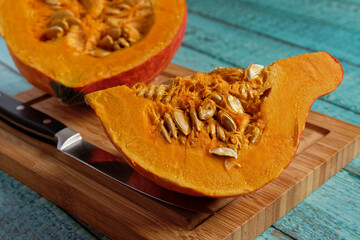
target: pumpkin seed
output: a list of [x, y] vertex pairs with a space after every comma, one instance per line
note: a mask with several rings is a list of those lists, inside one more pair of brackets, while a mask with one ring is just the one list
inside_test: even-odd
[[253, 133], [251, 137], [249, 139], [251, 143], [255, 143], [258, 139], [260, 135], [261, 132], [259, 128], [257, 127], [255, 127], [253, 131]]
[[220, 67], [216, 67], [213, 71], [219, 73], [227, 72], [228, 70], [228, 68], [227, 67], [223, 67], [219, 66]]
[[218, 123], [216, 130], [217, 138], [220, 140], [225, 142], [226, 140], [226, 136], [225, 129], [219, 124]]
[[139, 82], [135, 84], [130, 88], [133, 90], [137, 93], [139, 92], [147, 86], [143, 83], [141, 82]]
[[236, 166], [234, 167], [240, 167], [242, 166], [238, 163], [237, 163], [232, 159], [226, 159], [224, 165], [225, 163], [225, 167], [228, 172], [232, 167]]
[[163, 101], [166, 105], [167, 104], [171, 102], [173, 96], [170, 94], [166, 96]]
[[[209, 134], [212, 139], [216, 137], [216, 132], [217, 134], [216, 127], [216, 123], [214, 121], [210, 121], [212, 122], [209, 122]], [[225, 138], [226, 140], [225, 131], [224, 133]]]
[[197, 116], [197, 115], [196, 111], [194, 107], [191, 107], [190, 110], [190, 117], [194, 127], [196, 131], [201, 131], [201, 123]]
[[231, 157], [237, 159], [237, 154], [233, 149], [225, 147], [222, 147], [218, 148], [211, 150], [210, 151], [211, 154], [216, 156], [225, 157]]
[[264, 66], [262, 65], [254, 64], [250, 64], [246, 70], [247, 75], [247, 79], [249, 80], [254, 79], [260, 75], [264, 68]]
[[146, 86], [141, 90], [137, 93], [138, 98], [139, 97], [143, 97], [144, 95], [148, 90]]
[[238, 113], [242, 113], [244, 112], [243, 108], [239, 99], [231, 95], [229, 95], [227, 99], [230, 107], [233, 112]]
[[93, 55], [95, 57], [103, 57], [107, 56], [111, 54], [112, 53], [103, 49], [96, 48], [94, 51], [89, 52], [89, 54]]
[[214, 116], [216, 109], [215, 103], [212, 100], [208, 99], [209, 100], [205, 101], [199, 106], [198, 113], [200, 119], [205, 121], [208, 120]]
[[152, 85], [145, 94], [145, 95], [144, 97], [149, 99], [153, 99], [154, 94], [158, 86], [156, 85]]
[[141, 35], [139, 31], [134, 27], [128, 24], [126, 24], [123, 28], [123, 35], [130, 43], [134, 43], [138, 41], [141, 37]]
[[50, 27], [57, 26], [61, 27], [64, 31], [68, 31], [69, 29], [69, 24], [64, 20], [55, 20], [57, 21], [53, 21], [50, 25]]
[[173, 121], [169, 113], [165, 113], [164, 116], [164, 118], [166, 125], [170, 132], [172, 137], [177, 138], [177, 130]]
[[60, 37], [64, 35], [64, 32], [63, 28], [62, 28], [58, 26], [54, 26], [50, 27], [46, 32], [45, 35], [48, 40], [50, 40]]
[[175, 110], [173, 113], [173, 118], [176, 126], [186, 137], [190, 132], [191, 128], [190, 127], [189, 120], [188, 118], [183, 111], [179, 110]]
[[120, 5], [119, 3], [117, 7], [121, 10], [130, 10], [131, 9], [131, 5], [130, 7], [129, 5], [125, 3], [121, 3]]
[[61, 5], [51, 5], [51, 7], [50, 8], [55, 11], [58, 11], [62, 9]]
[[66, 17], [65, 20], [68, 24], [70, 26], [76, 25], [80, 25], [81, 21], [77, 18], [70, 16], [71, 17]]
[[229, 115], [225, 114], [222, 119], [222, 123], [226, 130], [228, 130], [230, 132], [236, 131], [236, 125], [234, 121]]
[[163, 85], [159, 85], [157, 89], [156, 88], [156, 93], [155, 100], [157, 101], [161, 101], [163, 97], [165, 94], [167, 87], [168, 86]]
[[106, 35], [109, 35], [113, 40], [117, 40], [121, 35], [122, 32], [120, 27], [111, 27], [106, 30]]
[[106, 35], [106, 36], [102, 38], [98, 44], [99, 46], [100, 47], [107, 50], [111, 50], [114, 44], [114, 42], [112, 38], [108, 35]]
[[161, 120], [160, 127], [161, 132], [166, 140], [167, 141], [170, 143], [172, 142], [168, 132], [165, 127], [164, 124], [163, 120], [162, 122]]
[[113, 49], [116, 51], [123, 49], [122, 48], [117, 40], [115, 41], [114, 42]]
[[73, 12], [72, 12], [68, 10], [60, 10], [56, 12], [51, 16], [51, 17], [49, 21], [50, 21], [51, 24], [54, 20], [61, 20], [68, 17], [72, 17], [74, 16]]
[[45, 3], [51, 5], [60, 5], [59, 1], [57, 0], [45, 0]]
[[130, 43], [124, 38], [123, 37], [119, 38], [119, 43], [122, 47], [126, 48], [130, 47]]
[[223, 97], [221, 95], [217, 94], [213, 94], [211, 97], [211, 98], [216, 104], [220, 104], [222, 100]]
[[243, 99], [247, 99], [248, 94], [247, 91], [248, 85], [244, 85], [246, 84], [240, 86], [240, 95], [242, 98]]
[[218, 118], [220, 121], [220, 122], [224, 127], [227, 131], [231, 132], [236, 131], [236, 127], [237, 127], [233, 119], [226, 113], [220, 110], [218, 113]]
[[107, 15], [116, 15], [121, 13], [121, 11], [117, 9], [111, 8], [107, 9], [105, 11], [106, 16]]
[[116, 17], [108, 17], [106, 20], [106, 24], [111, 27], [117, 27], [121, 25], [122, 25], [122, 24], [124, 21], [124, 19]]

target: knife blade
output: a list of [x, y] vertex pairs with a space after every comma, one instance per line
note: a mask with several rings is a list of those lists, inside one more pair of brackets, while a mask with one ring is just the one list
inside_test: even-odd
[[213, 214], [215, 213], [206, 206], [215, 200], [214, 199], [201, 197], [195, 197], [171, 191], [163, 188], [144, 177], [135, 171], [120, 157], [111, 154], [83, 139], [79, 133], [69, 128], [61, 122], [34, 108], [15, 99], [0, 91], [0, 118], [22, 130], [29, 134], [37, 136], [56, 147], [57, 150], [75, 159], [85, 165], [101, 173], [106, 177], [110, 178], [123, 185], [146, 196], [161, 202], [195, 212]]

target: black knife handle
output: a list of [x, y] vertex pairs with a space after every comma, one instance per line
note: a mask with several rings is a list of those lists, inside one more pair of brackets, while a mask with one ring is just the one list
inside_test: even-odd
[[65, 125], [53, 118], [11, 97], [0, 91], [0, 117], [23, 130], [44, 138], [56, 141], [55, 134], [66, 127]]

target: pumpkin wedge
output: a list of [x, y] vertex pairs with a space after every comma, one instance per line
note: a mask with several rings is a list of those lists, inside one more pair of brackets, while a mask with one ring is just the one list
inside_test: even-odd
[[58, 97], [61, 102], [69, 104], [83, 103], [83, 95], [98, 90], [124, 84], [131, 86], [137, 82], [149, 83], [166, 67], [173, 57], [181, 44], [185, 32], [187, 15], [186, 0], [120, 0], [116, 1], [104, 0], [28, 0], [14, 1], [0, 0], [0, 34], [5, 40], [9, 50], [17, 67], [22, 74], [30, 83], [39, 88]]
[[215, 197], [228, 197], [251, 192], [262, 187], [279, 176], [291, 161], [298, 147], [310, 107], [315, 99], [336, 89], [343, 77], [343, 70], [338, 61], [326, 52], [318, 52], [276, 61], [267, 67], [253, 64], [245, 68], [220, 67], [209, 73], [197, 73], [191, 76], [175, 78], [158, 85], [147, 86], [143, 84], [137, 84], [131, 88], [124, 86], [115, 87], [86, 95], [86, 101], [95, 110], [112, 142], [132, 167], [146, 177], [165, 188], [189, 195]]

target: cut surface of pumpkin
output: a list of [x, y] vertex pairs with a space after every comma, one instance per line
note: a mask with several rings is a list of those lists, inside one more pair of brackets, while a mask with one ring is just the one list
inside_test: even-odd
[[[114, 1], [106, 0], [25, 0], [21, 1], [0, 1], [0, 33], [5, 40], [16, 65], [25, 78], [35, 86], [58, 97], [62, 102], [71, 103], [77, 100], [81, 101], [82, 94], [123, 84], [131, 86], [137, 82], [150, 82], [164, 69], [174, 56], [181, 43], [185, 32], [187, 11], [185, 0], [118, 0]], [[73, 100], [78, 92], [81, 98]]]
[[99, 117], [109, 137], [115, 146], [134, 169], [151, 180], [168, 189], [195, 196], [228, 197], [251, 192], [258, 189], [278, 177], [291, 161], [298, 147], [309, 109], [315, 99], [334, 90], [341, 83], [343, 71], [338, 61], [326, 52], [320, 52], [279, 60], [267, 67], [251, 63], [247, 68], [219, 67], [209, 73], [197, 73], [191, 76], [173, 78], [159, 85], [146, 86], [140, 82], [132, 87], [120, 86], [88, 94], [85, 99]]

